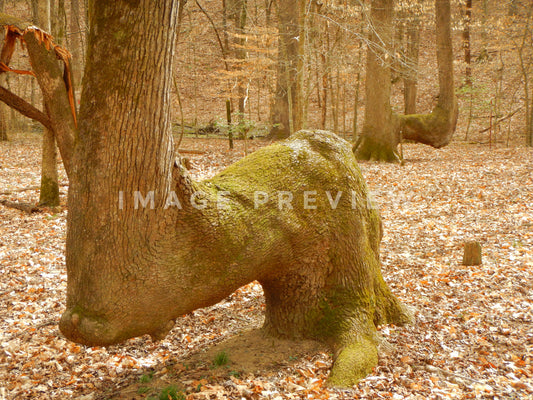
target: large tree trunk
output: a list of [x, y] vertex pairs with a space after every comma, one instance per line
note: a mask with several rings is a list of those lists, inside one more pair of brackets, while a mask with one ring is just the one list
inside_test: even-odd
[[302, 54], [305, 48], [305, 34], [302, 30], [306, 2], [302, 0], [285, 0], [277, 2], [279, 25], [277, 80], [273, 104], [271, 110], [271, 122], [273, 126], [270, 133], [271, 138], [286, 138], [303, 126], [303, 114], [304, 116], [302, 89], [303, 59]]
[[365, 90], [366, 98], [364, 123], [361, 135], [354, 147], [355, 153], [358, 159], [393, 162], [399, 160], [396, 150], [400, 138], [397, 132], [398, 118], [392, 111], [390, 104], [391, 80], [390, 63], [392, 59], [390, 53], [393, 30], [392, 24], [394, 9], [394, 0], [373, 0], [371, 4], [371, 19], [373, 26], [371, 30], [370, 43], [367, 53], [367, 62], [366, 69], [367, 73]]
[[439, 95], [438, 102], [431, 114], [423, 115], [412, 114], [400, 116], [400, 128], [403, 138], [411, 140], [438, 148], [445, 146], [450, 142], [455, 131], [458, 115], [458, 109], [456, 97], [454, 91], [453, 52], [451, 34], [451, 16], [449, 0], [435, 0], [436, 14], [437, 57], [439, 82]]
[[[92, 1], [88, 60], [81, 102], [78, 137], [63, 96], [58, 92], [56, 108], [49, 102], [59, 83], [54, 77], [56, 64], [48, 65], [50, 71], [43, 70], [43, 56], [56, 60], [29, 32], [24, 36], [32, 61], [41, 60], [36, 71], [54, 126], [61, 120], [68, 129], [56, 130], [70, 181], [67, 226], [67, 309], [60, 320], [60, 329], [69, 339], [91, 345], [107, 345], [147, 333], [160, 339], [172, 328], [174, 319], [197, 308], [217, 303], [245, 284], [257, 279], [264, 287], [267, 306], [264, 330], [272, 335], [295, 338], [315, 338], [331, 345], [336, 358], [329, 382], [348, 387], [371, 371], [377, 362], [377, 324], [407, 322], [410, 316], [390, 291], [381, 276], [379, 257], [381, 226], [378, 211], [369, 206], [367, 190], [349, 144], [331, 133], [302, 131], [291, 138], [255, 152], [207, 182], [193, 182], [174, 157], [170, 120], [170, 94], [178, 1], [161, 0], [156, 8], [149, 0], [134, 2]], [[60, 103], [67, 112], [58, 112]]]

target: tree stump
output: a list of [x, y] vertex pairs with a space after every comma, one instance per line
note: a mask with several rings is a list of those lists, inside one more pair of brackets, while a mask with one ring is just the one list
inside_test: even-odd
[[482, 265], [482, 248], [480, 243], [476, 241], [470, 241], [465, 243], [464, 247], [464, 251], [463, 260], [462, 264], [466, 266], [477, 265]]

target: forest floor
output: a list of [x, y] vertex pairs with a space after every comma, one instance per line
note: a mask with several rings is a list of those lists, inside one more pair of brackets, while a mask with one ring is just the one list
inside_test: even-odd
[[[438, 151], [421, 145], [404, 145], [405, 166], [364, 163], [360, 166], [382, 213], [385, 232], [381, 248], [383, 275], [395, 294], [416, 312], [416, 322], [408, 327], [382, 326], [379, 333], [391, 344], [381, 351], [379, 363], [371, 375], [349, 390], [327, 389], [326, 380], [332, 360], [329, 352], [312, 342], [296, 343], [266, 339], [256, 329], [262, 325], [264, 301], [260, 285], [252, 282], [213, 307], [200, 309], [177, 320], [176, 326], [164, 340], [155, 343], [148, 337], [134, 338], [119, 346], [87, 347], [68, 342], [58, 331], [57, 323], [64, 306], [66, 283], [64, 251], [65, 243], [66, 187], [62, 187], [62, 206], [31, 214], [0, 206], [0, 399], [128, 399], [161, 398], [174, 392], [190, 399], [405, 399], [484, 398], [515, 399], [533, 398], [533, 149], [454, 144]], [[38, 190], [5, 193], [39, 184], [40, 146], [37, 135], [25, 135], [0, 145], [0, 200], [37, 203]], [[186, 139], [181, 147], [206, 150], [206, 154], [190, 155], [193, 176], [200, 179], [210, 176], [243, 155], [243, 143], [238, 141], [236, 150], [229, 152], [225, 140]], [[463, 244], [477, 239], [483, 246], [483, 265], [462, 266]], [[252, 150], [266, 143], [257, 140], [248, 143]]]

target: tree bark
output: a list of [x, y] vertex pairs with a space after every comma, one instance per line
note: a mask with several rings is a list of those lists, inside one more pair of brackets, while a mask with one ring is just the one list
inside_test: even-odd
[[[351, 386], [377, 364], [377, 325], [388, 323], [403, 324], [411, 317], [386, 285], [380, 273], [379, 250], [382, 229], [378, 212], [368, 205], [368, 191], [348, 143], [325, 131], [300, 131], [291, 138], [255, 152], [206, 182], [193, 182], [175, 158], [170, 124], [172, 71], [178, 1], [160, 0], [156, 8], [151, 1], [108, 2], [103, 0], [91, 2], [88, 60], [79, 116], [79, 131], [57, 130], [61, 153], [70, 154], [66, 257], [68, 280], [66, 309], [60, 321], [60, 329], [69, 339], [90, 345], [107, 345], [147, 333], [160, 339], [172, 328], [174, 319], [197, 308], [216, 303], [246, 283], [257, 280], [264, 286], [267, 306], [264, 331], [282, 337], [319, 339], [331, 346], [336, 358], [329, 380], [334, 385]], [[35, 68], [54, 127], [61, 121], [68, 128], [74, 118], [67, 103], [63, 115], [46, 99], [59, 86], [52, 80], [57, 64], [39, 63], [52, 71]], [[50, 55], [45, 49], [39, 54], [35, 37], [29, 33], [25, 35], [31, 60]]]
[[279, 26], [278, 53], [277, 81], [273, 104], [271, 110], [271, 122], [273, 126], [270, 132], [270, 138], [285, 138], [301, 128], [303, 123], [303, 102], [302, 89], [303, 60], [301, 56], [305, 48], [305, 34], [302, 30], [303, 25], [301, 25], [306, 3], [304, 0], [284, 0], [277, 3]]
[[392, 23], [394, 10], [394, 0], [373, 0], [371, 4], [371, 15], [372, 27], [370, 37], [370, 44], [367, 51], [366, 79], [365, 92], [366, 100], [364, 121], [361, 135], [354, 147], [355, 154], [358, 159], [393, 162], [400, 161], [396, 149], [399, 142], [399, 136], [397, 132], [398, 118], [392, 111], [390, 104], [391, 80], [390, 63], [392, 59], [389, 53], [391, 46], [393, 31]]

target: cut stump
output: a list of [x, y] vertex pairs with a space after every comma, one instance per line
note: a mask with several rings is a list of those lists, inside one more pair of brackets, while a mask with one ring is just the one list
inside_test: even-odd
[[464, 248], [464, 253], [463, 260], [462, 264], [466, 266], [477, 265], [482, 265], [482, 248], [480, 243], [476, 241], [470, 241], [465, 243]]

